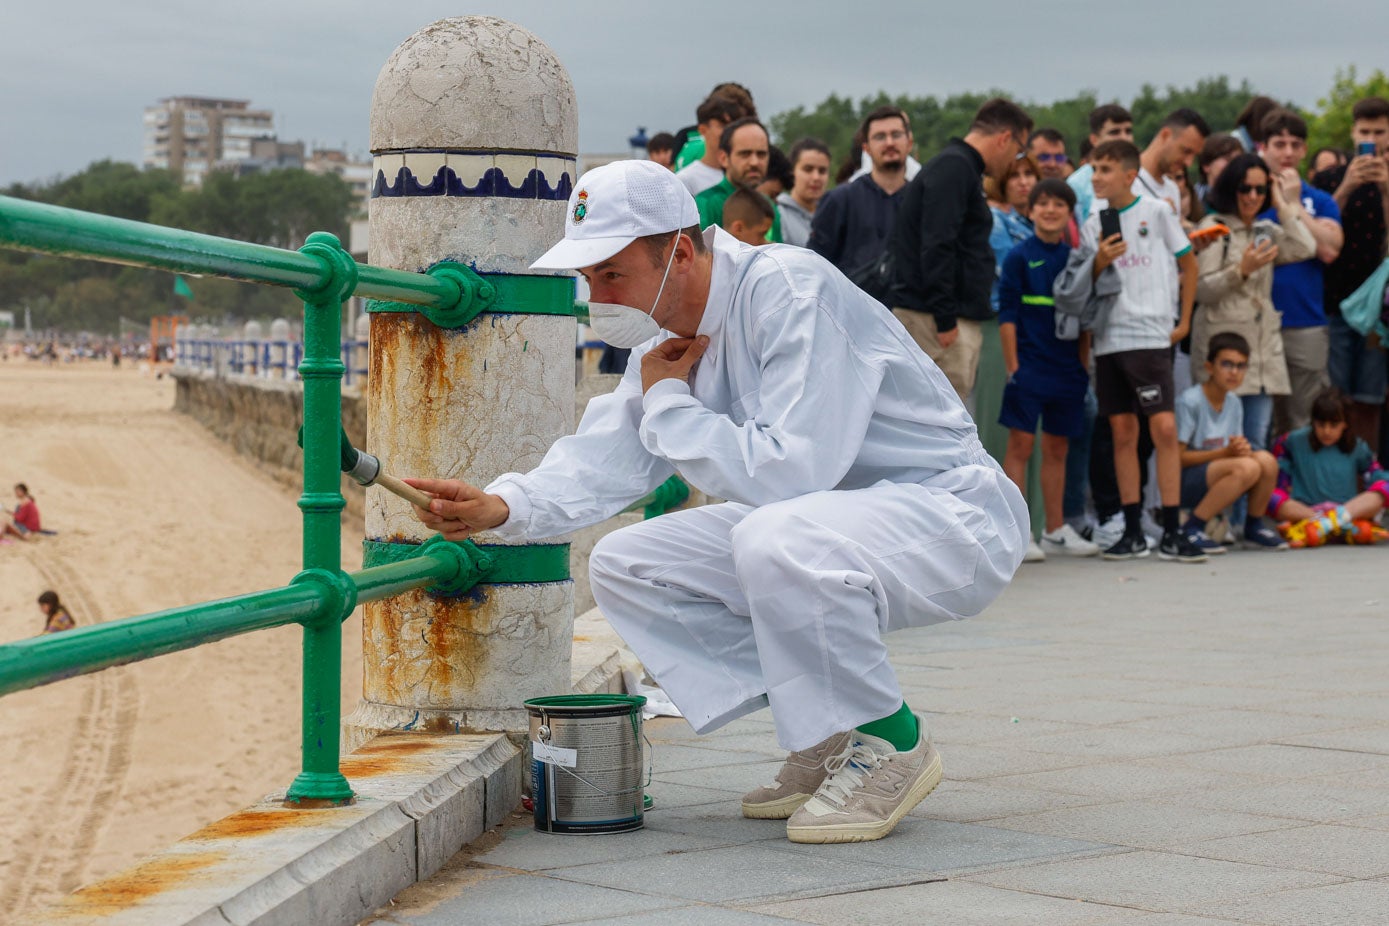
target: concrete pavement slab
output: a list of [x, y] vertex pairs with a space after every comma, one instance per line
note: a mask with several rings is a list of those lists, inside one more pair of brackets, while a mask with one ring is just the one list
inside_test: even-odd
[[805, 922], [834, 926], [846, 923], [870, 922], [878, 926], [917, 926], [927, 922], [963, 926], [1028, 926], [1100, 926], [1144, 923], [1144, 912], [1117, 906], [1062, 899], [996, 888], [964, 881], [950, 880], [820, 898], [761, 905], [752, 909]]
[[1134, 907], [1161, 912], [1205, 912], [1211, 905], [1275, 891], [1337, 883], [1345, 879], [1336, 876], [1272, 868], [1151, 851], [1133, 852], [1046, 863], [965, 876], [967, 880], [1007, 889], [1026, 891], [1051, 896]]
[[395, 905], [381, 910], [364, 924], [401, 924], [405, 926], [456, 926], [461, 922], [484, 923], [488, 926], [545, 926], [603, 919], [614, 915], [661, 910], [678, 905], [669, 898], [621, 889], [616, 889], [527, 874], [511, 874], [469, 882], [467, 886], [467, 917], [461, 920], [456, 910], [449, 905], [400, 897]]
[[669, 853], [637, 860], [587, 865], [553, 870], [549, 875], [581, 883], [620, 889], [641, 885], [641, 889], [662, 897], [716, 903], [732, 901], [745, 902], [830, 894], [845, 890], [858, 890], [922, 880], [920, 871], [871, 864], [852, 851], [828, 859], [774, 849], [759, 843], [755, 844]]
[[[1277, 833], [1292, 828], [1305, 826], [1304, 821], [1235, 812], [1140, 801], [1126, 801], [1113, 803], [1068, 808], [995, 819], [990, 825], [1033, 833], [1096, 841], [1137, 848], [1154, 849], [1174, 849], [1224, 837], [1274, 831], [1273, 841], [1280, 839]], [[1227, 857], [1216, 853], [1215, 858]]]
[[539, 872], [578, 865], [625, 860], [724, 844], [717, 840], [649, 828], [629, 833], [582, 837], [539, 832], [527, 826], [508, 829], [500, 844], [474, 857], [477, 864], [529, 872]]
[[1366, 926], [1384, 921], [1384, 911], [1389, 910], [1389, 881], [1356, 881], [1252, 896], [1235, 901], [1213, 904], [1203, 912], [1216, 916], [1225, 916], [1243, 923], [1257, 923], [1266, 926]]
[[[908, 816], [898, 825], [893, 838], [853, 845], [853, 860], [873, 863], [883, 869], [896, 866], [906, 872], [927, 872], [941, 875], [964, 871], [991, 868], [1022, 861], [1112, 851], [1114, 847], [1095, 841], [1025, 833], [989, 825], [965, 824]], [[774, 849], [832, 861], [845, 859], [844, 845], [813, 845], [785, 843], [767, 844]]]
[[1275, 830], [1174, 846], [1174, 850], [1195, 856], [1333, 874], [1358, 879], [1389, 878], [1389, 831], [1368, 828], [1326, 824], [1299, 827], [1296, 831]]
[[[1326, 556], [1230, 554], [1203, 571], [1150, 563], [1114, 569], [1100, 563], [1056, 562], [1025, 570], [997, 605], [977, 619], [887, 637], [908, 702], [925, 712], [941, 749], [947, 779], [887, 840], [848, 846], [797, 846], [784, 841], [781, 822], [742, 820], [737, 799], [775, 772], [780, 757], [768, 711], [740, 719], [712, 736], [697, 738], [682, 720], [649, 721], [657, 772], [649, 790], [658, 802], [642, 834], [567, 838], [526, 832], [507, 838], [469, 870], [495, 873], [488, 881], [453, 866], [427, 884], [432, 922], [514, 921], [518, 888], [542, 898], [558, 881], [591, 888], [555, 921], [752, 926], [777, 922], [837, 923], [871, 918], [874, 923], [1110, 923], [1141, 926], [1376, 923], [1389, 905], [1381, 875], [1389, 832], [1389, 757], [1380, 738], [1389, 685], [1380, 657], [1389, 628], [1364, 588], [1389, 551], [1357, 548]], [[1314, 623], [1287, 602], [1314, 589], [1319, 617]], [[414, 926], [425, 908], [380, 912]], [[517, 883], [502, 890], [496, 873]]]

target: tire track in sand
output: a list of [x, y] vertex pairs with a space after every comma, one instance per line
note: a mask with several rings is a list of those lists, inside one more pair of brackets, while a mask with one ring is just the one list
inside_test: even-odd
[[[139, 709], [138, 685], [129, 670], [123, 667], [99, 672], [68, 683], [85, 685], [80, 711], [75, 718], [69, 748], [61, 769], [35, 810], [20, 844], [31, 848], [19, 855], [16, 876], [0, 887], [0, 917], [14, 917], [13, 923], [39, 905], [80, 886], [97, 839], [113, 813], [131, 763], [132, 740]], [[90, 620], [111, 612], [59, 553], [42, 546], [26, 546], [23, 551], [32, 564], [77, 612]]]

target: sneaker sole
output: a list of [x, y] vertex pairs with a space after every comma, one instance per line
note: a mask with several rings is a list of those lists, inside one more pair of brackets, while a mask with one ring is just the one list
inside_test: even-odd
[[1098, 547], [1092, 551], [1083, 551], [1065, 547], [1058, 546], [1053, 548], [1043, 548], [1047, 556], [1057, 556], [1079, 558], [1091, 557], [1098, 555], [1102, 552]]
[[878, 840], [888, 835], [902, 818], [913, 809], [935, 789], [943, 778], [943, 766], [938, 752], [932, 746], [932, 761], [922, 771], [909, 789], [901, 804], [883, 822], [816, 826], [787, 827], [788, 841], [805, 844], [826, 844], [851, 843]]
[[753, 803], [743, 802], [741, 806], [743, 817], [753, 819], [783, 820], [790, 817], [811, 798], [810, 794], [799, 793], [787, 797], [760, 803]]
[[1103, 559], [1109, 561], [1122, 561], [1126, 560], [1144, 558], [1150, 555], [1151, 551], [1145, 548], [1144, 550], [1132, 553], [1124, 554], [1112, 554], [1105, 552], [1101, 554]]
[[1250, 541], [1243, 541], [1241, 545], [1243, 549], [1273, 552], [1284, 551], [1290, 549], [1290, 545], [1286, 542], [1275, 546], [1269, 546]]
[[1190, 557], [1186, 557], [1174, 554], [1169, 554], [1158, 551], [1158, 558], [1163, 561], [1176, 562], [1186, 564], [1198, 564], [1208, 561], [1208, 555], [1203, 553], [1198, 556]]

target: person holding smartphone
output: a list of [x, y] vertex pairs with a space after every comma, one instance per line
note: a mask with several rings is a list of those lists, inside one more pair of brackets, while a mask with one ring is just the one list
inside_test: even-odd
[[[1247, 371], [1235, 392], [1242, 402], [1243, 435], [1254, 450], [1267, 450], [1275, 396], [1289, 396], [1291, 389], [1281, 327], [1281, 316], [1272, 299], [1274, 265], [1300, 262], [1316, 255], [1316, 242], [1294, 194], [1292, 199], [1264, 160], [1256, 154], [1241, 154], [1231, 161], [1213, 183], [1209, 198], [1215, 211], [1201, 222], [1203, 228], [1219, 223], [1229, 227], [1230, 235], [1207, 248], [1198, 258], [1200, 273], [1196, 297], [1202, 306], [1194, 324], [1191, 356], [1193, 381], [1201, 384], [1210, 376], [1207, 347], [1213, 335], [1224, 331], [1240, 334], [1250, 345]], [[1273, 209], [1278, 221], [1262, 216]]]
[[1378, 267], [1385, 256], [1389, 225], [1389, 101], [1376, 96], [1357, 101], [1352, 110], [1352, 159], [1345, 166], [1328, 168], [1315, 176], [1315, 185], [1332, 195], [1341, 211], [1344, 242], [1338, 258], [1325, 269], [1325, 301], [1330, 339], [1328, 370], [1332, 384], [1352, 399], [1347, 414], [1350, 430], [1373, 447], [1378, 446], [1380, 414], [1389, 386], [1389, 371], [1383, 346], [1372, 344], [1343, 321], [1339, 310], [1340, 302], [1356, 290]]
[[[1094, 277], [1113, 271], [1121, 288], [1104, 322], [1094, 331], [1095, 385], [1099, 414], [1108, 420], [1113, 437], [1112, 453], [1123, 522], [1122, 535], [1103, 552], [1106, 560], [1125, 560], [1150, 555], [1141, 524], [1142, 509], [1139, 454], [1139, 436], [1145, 424], [1155, 449], [1158, 486], [1162, 504], [1162, 535], [1158, 548], [1159, 559], [1188, 563], [1204, 562], [1208, 556], [1180, 533], [1180, 455], [1174, 411], [1172, 347], [1189, 333], [1197, 280], [1197, 260], [1173, 207], [1161, 199], [1134, 193], [1133, 186], [1140, 170], [1140, 152], [1131, 142], [1113, 139], [1096, 147], [1091, 157], [1095, 198], [1104, 201], [1104, 208], [1088, 217], [1081, 230], [1081, 249], [1093, 254]], [[1173, 327], [1173, 304], [1181, 306], [1177, 325]]]

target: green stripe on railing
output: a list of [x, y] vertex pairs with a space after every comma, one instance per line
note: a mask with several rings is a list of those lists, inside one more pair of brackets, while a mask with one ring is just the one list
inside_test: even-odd
[[[460, 547], [471, 560], [484, 559], [478, 584], [529, 584], [567, 581], [570, 577], [568, 544], [549, 544], [509, 545], [475, 544], [470, 540], [452, 545]], [[421, 544], [366, 540], [363, 544], [364, 552], [364, 567], [372, 567], [418, 556], [421, 550]], [[449, 543], [441, 540], [434, 540], [429, 543]]]
[[[481, 278], [495, 287], [495, 299], [484, 311], [492, 313], [512, 314], [575, 315], [575, 281], [572, 277], [540, 276], [509, 274], [480, 274]], [[421, 306], [395, 301], [369, 301], [365, 310], [370, 313], [421, 312]]]
[[1040, 295], [1023, 295], [1021, 298], [1022, 303], [1026, 305], [1054, 306], [1055, 302], [1053, 297]]

